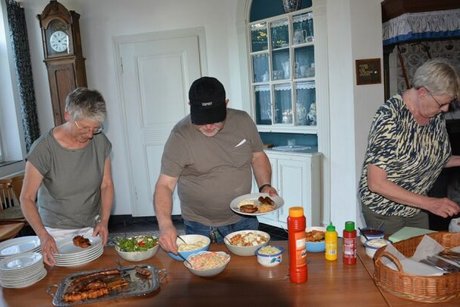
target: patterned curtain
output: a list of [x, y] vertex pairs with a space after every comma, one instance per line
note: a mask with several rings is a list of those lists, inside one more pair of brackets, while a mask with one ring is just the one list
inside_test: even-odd
[[21, 101], [21, 108], [22, 122], [24, 131], [26, 148], [28, 152], [32, 144], [40, 135], [37, 112], [36, 111], [36, 99], [35, 99], [33, 82], [30, 55], [24, 9], [14, 0], [6, 0], [7, 15], [10, 31], [9, 35], [16, 67], [16, 79]]

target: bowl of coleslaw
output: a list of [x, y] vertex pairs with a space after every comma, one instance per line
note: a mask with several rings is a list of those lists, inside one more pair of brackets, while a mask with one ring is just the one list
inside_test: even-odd
[[214, 252], [208, 251], [203, 251], [188, 257], [184, 264], [187, 269], [194, 274], [201, 277], [211, 277], [219, 274], [225, 269], [231, 258], [229, 254], [221, 251]]
[[188, 259], [187, 258], [191, 255], [198, 253], [202, 251], [206, 251], [209, 249], [210, 241], [209, 237], [203, 235], [195, 234], [187, 234], [179, 236], [181, 237], [176, 239], [176, 243], [178, 248], [178, 252], [182, 257], [181, 257], [170, 252], [167, 254], [172, 258], [178, 261], [183, 261], [183, 258]]
[[115, 238], [115, 249], [120, 256], [124, 259], [130, 261], [142, 261], [148, 259], [152, 257], [156, 254], [159, 248], [158, 238], [154, 236], [149, 236], [142, 235], [140, 236], [127, 237], [119, 238]]
[[224, 242], [227, 248], [233, 253], [240, 256], [253, 256], [256, 254], [256, 250], [261, 247], [267, 245], [270, 240], [270, 235], [264, 231], [254, 230], [243, 230], [241, 231], [237, 231], [229, 234], [224, 238]]

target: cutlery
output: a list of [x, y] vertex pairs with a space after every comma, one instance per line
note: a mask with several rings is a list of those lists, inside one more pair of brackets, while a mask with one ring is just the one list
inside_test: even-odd
[[448, 271], [444, 268], [438, 266], [430, 261], [427, 260], [427, 259], [423, 259], [419, 261], [419, 262], [441, 270], [445, 272], [446, 272]]
[[367, 241], [370, 239], [368, 238], [360, 227], [358, 227], [359, 230], [361, 235], [364, 236], [364, 237], [366, 240]]
[[177, 235], [176, 237], [181, 240], [184, 244], [188, 244], [187, 243], [183, 238], [180, 237], [182, 236]]
[[454, 262], [458, 265], [460, 265], [460, 254], [454, 252], [446, 251], [442, 251], [444, 252], [440, 252], [437, 256], [442, 259], [447, 260]]
[[[424, 260], [430, 263], [434, 266], [444, 271], [448, 272], [452, 272], [452, 273], [456, 272], [460, 272], [460, 268], [455, 265], [454, 265], [435, 256], [429, 256]], [[427, 263], [425, 262], [424, 262], [422, 263]]]
[[179, 253], [174, 254], [176, 255], [183, 259], [185, 263], [186, 261], [192, 269], [193, 267], [193, 265], [183, 256], [178, 252]]

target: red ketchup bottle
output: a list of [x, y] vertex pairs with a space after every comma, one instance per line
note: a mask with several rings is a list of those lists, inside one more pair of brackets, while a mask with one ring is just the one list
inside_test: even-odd
[[293, 283], [305, 283], [308, 279], [308, 272], [306, 254], [306, 236], [305, 232], [306, 226], [306, 220], [304, 215], [304, 211], [302, 207], [289, 207], [289, 215], [287, 219], [288, 229], [289, 255], [289, 271], [290, 281]]
[[346, 222], [345, 223], [345, 228], [343, 231], [343, 263], [348, 265], [352, 265], [356, 264], [357, 255], [356, 254], [357, 243], [356, 242], [356, 236], [355, 223], [352, 221], [348, 221]]

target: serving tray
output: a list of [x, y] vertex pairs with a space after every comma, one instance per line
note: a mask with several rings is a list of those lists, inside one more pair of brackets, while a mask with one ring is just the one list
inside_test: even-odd
[[[52, 302], [54, 306], [72, 306], [82, 304], [96, 303], [97, 302], [128, 297], [148, 295], [159, 288], [160, 283], [166, 276], [166, 270], [158, 270], [155, 266], [144, 264], [139, 264], [127, 267], [119, 267], [100, 270], [93, 270], [71, 274], [64, 279], [57, 285], [50, 286], [47, 291], [53, 298]], [[120, 276], [128, 282], [126, 286], [120, 289], [111, 291], [106, 295], [92, 299], [90, 298], [74, 302], [68, 302], [64, 300], [64, 295], [68, 292], [73, 282], [86, 276], [93, 274], [110, 271], [112, 270], [117, 270], [120, 272]], [[137, 267], [148, 270], [150, 272], [150, 276], [148, 278], [137, 273], [136, 268]], [[53, 294], [51, 289], [55, 287], [58, 289]]]

